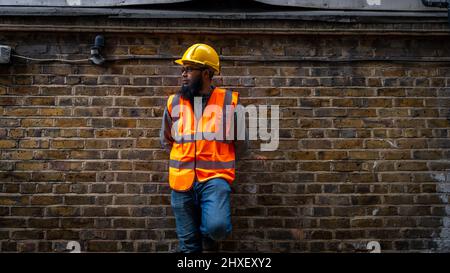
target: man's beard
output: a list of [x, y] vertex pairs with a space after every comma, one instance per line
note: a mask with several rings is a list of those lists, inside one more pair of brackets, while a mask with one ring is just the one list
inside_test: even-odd
[[200, 95], [200, 90], [202, 90], [203, 86], [203, 82], [201, 77], [199, 77], [197, 78], [192, 80], [190, 85], [182, 85], [180, 90], [179, 92], [181, 96], [185, 99], [192, 100], [193, 102], [194, 97]]

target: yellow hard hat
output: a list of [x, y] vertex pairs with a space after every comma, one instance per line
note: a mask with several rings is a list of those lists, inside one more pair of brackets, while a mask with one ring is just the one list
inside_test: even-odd
[[175, 63], [182, 65], [191, 63], [198, 64], [210, 67], [218, 73], [220, 72], [220, 66], [219, 57], [216, 51], [210, 45], [198, 43], [193, 45], [186, 50], [181, 59], [176, 60]]

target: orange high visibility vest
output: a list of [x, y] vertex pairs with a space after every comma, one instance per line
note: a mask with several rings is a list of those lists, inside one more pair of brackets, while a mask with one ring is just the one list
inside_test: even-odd
[[[238, 100], [238, 93], [229, 90], [221, 89], [216, 87], [212, 92], [207, 104], [200, 119], [196, 120], [193, 108], [189, 100], [184, 99], [178, 94], [169, 96], [167, 103], [167, 108], [173, 122], [172, 129], [172, 136], [175, 140], [170, 153], [169, 170], [169, 183], [171, 188], [178, 191], [186, 191], [191, 188], [196, 177], [198, 182], [204, 182], [213, 178], [222, 178], [231, 184], [235, 177], [235, 148], [233, 143], [230, 138], [232, 131], [231, 126], [235, 108]], [[227, 104], [229, 110], [226, 111]], [[216, 137], [220, 135], [223, 138]]]

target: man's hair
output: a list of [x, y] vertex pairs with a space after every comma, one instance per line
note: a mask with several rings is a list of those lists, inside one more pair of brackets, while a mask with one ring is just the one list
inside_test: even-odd
[[206, 71], [208, 71], [209, 78], [212, 79], [214, 75], [214, 70], [213, 70], [209, 68], [207, 68]]

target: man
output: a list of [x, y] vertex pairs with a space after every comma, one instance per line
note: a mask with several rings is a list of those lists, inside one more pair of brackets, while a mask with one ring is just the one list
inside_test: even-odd
[[174, 213], [179, 244], [178, 251], [186, 253], [202, 252], [206, 247], [211, 249], [218, 246], [216, 241], [226, 238], [232, 231], [230, 201], [231, 185], [235, 177], [235, 150], [239, 151], [241, 155], [247, 150], [248, 133], [245, 129], [242, 137], [238, 137], [242, 132], [237, 127], [237, 115], [235, 109], [239, 102], [238, 93], [212, 86], [213, 75], [220, 72], [219, 56], [213, 48], [205, 44], [195, 44], [188, 48], [181, 59], [174, 62], [182, 66], [182, 86], [177, 94], [169, 96], [164, 112], [160, 137], [162, 146], [170, 152], [169, 171], [169, 184], [171, 188], [171, 205]]

